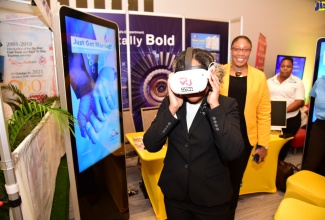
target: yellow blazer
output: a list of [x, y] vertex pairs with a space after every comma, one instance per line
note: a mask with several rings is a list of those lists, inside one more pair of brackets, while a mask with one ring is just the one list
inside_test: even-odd
[[[261, 71], [249, 65], [248, 64], [247, 85], [247, 90], [245, 106], [244, 113], [249, 141], [252, 146], [254, 146], [258, 143], [260, 145], [269, 147], [270, 132], [271, 124], [271, 108], [270, 97], [266, 78], [265, 74]], [[220, 89], [220, 94], [228, 96], [231, 63], [224, 65], [226, 73], [223, 79], [223, 83]]]

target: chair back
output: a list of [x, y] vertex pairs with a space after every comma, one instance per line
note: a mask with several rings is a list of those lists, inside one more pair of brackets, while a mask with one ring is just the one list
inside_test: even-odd
[[156, 117], [159, 106], [155, 106], [153, 107], [149, 107], [141, 108], [141, 115], [142, 119], [143, 131], [146, 131], [150, 126], [152, 122], [155, 118]]
[[[123, 128], [124, 134], [128, 134], [126, 133], [132, 133], [136, 132], [135, 126], [133, 118], [132, 111], [128, 108], [124, 109], [123, 110]], [[129, 142], [125, 136], [125, 135], [124, 136], [124, 144], [130, 143]]]

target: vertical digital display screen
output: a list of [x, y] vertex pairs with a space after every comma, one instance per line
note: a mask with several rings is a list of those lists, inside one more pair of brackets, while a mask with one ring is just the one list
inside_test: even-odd
[[[319, 42], [317, 50], [319, 51], [319, 57], [316, 57], [315, 69], [317, 66], [317, 72], [314, 73], [314, 79], [313, 83], [319, 78], [325, 75], [325, 39], [323, 39], [322, 42]], [[312, 115], [312, 122], [315, 122], [316, 118], [315, 111], [313, 108]]]
[[[293, 60], [293, 67], [292, 74], [302, 79], [303, 76], [306, 59], [306, 57], [288, 56], [291, 57]], [[285, 55], [279, 55], [277, 56], [276, 65], [275, 74], [279, 73], [280, 71], [280, 65], [283, 58], [287, 56]]]
[[70, 88], [71, 107], [74, 117], [78, 119], [78, 125], [75, 125], [75, 143], [74, 156], [77, 159], [78, 171], [82, 172], [107, 156], [122, 146], [122, 134], [120, 114], [121, 110], [120, 91], [119, 76], [118, 43], [117, 39], [118, 33], [117, 27], [102, 26], [85, 19], [65, 16], [64, 19], [65, 38], [66, 42], [63, 53], [68, 55], [64, 59], [66, 72], [68, 72], [66, 78]]
[[[316, 46], [315, 61], [314, 66], [313, 79], [312, 83], [313, 87], [317, 79], [325, 75], [325, 38], [319, 38], [317, 41]], [[305, 141], [304, 146], [304, 150], [303, 161], [302, 160], [303, 164], [306, 156], [306, 152], [308, 152], [310, 135], [313, 125], [316, 120], [315, 103], [315, 99], [312, 97], [310, 97], [309, 109], [308, 114], [308, 121], [307, 125]]]

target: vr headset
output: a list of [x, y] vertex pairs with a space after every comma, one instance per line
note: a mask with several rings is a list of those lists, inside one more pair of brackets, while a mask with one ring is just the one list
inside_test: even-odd
[[201, 92], [206, 89], [208, 82], [209, 77], [210, 75], [210, 71], [213, 71], [214, 65], [210, 65], [209, 69], [204, 68], [206, 67], [200, 66], [191, 66], [192, 58], [192, 53], [193, 49], [194, 48], [190, 47], [186, 49], [185, 62], [185, 70], [181, 71], [178, 71], [169, 75], [169, 85], [171, 89], [174, 93], [179, 95], [188, 94], [198, 93]]

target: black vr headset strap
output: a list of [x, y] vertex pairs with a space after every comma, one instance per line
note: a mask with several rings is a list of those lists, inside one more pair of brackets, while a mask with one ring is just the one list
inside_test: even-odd
[[191, 64], [192, 62], [192, 53], [193, 49], [192, 47], [188, 47], [186, 51], [185, 62], [185, 70], [190, 70], [192, 66]]

